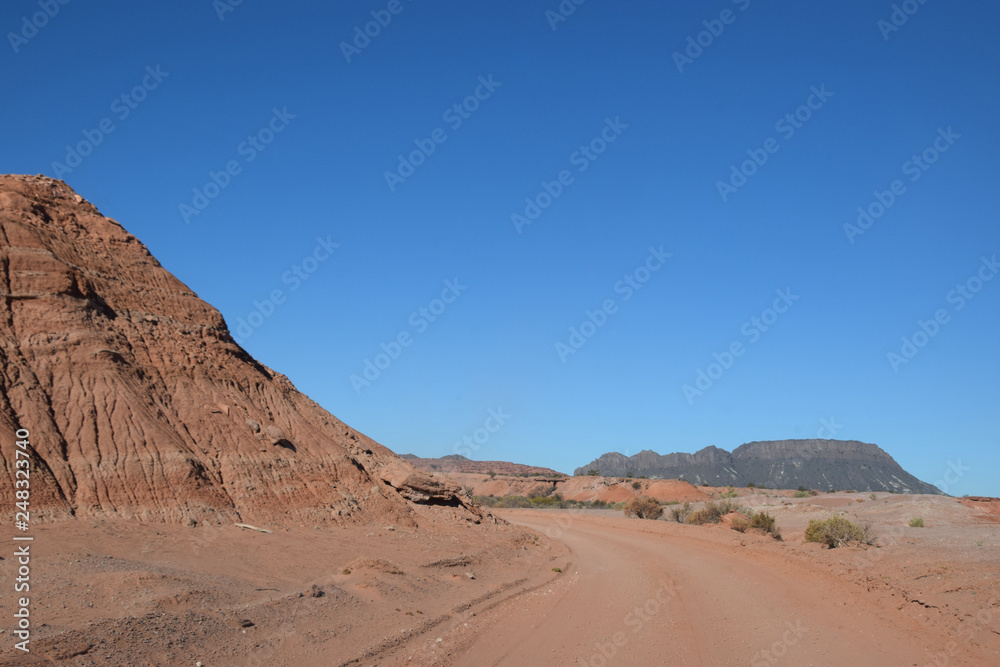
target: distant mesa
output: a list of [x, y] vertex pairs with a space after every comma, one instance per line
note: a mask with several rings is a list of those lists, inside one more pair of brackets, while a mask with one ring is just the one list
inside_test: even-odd
[[787, 440], [750, 442], [737, 447], [732, 453], [714, 446], [706, 447], [693, 454], [675, 453], [661, 455], [648, 449], [629, 457], [616, 452], [608, 453], [574, 471], [574, 475], [587, 475], [593, 470], [604, 476], [642, 476], [669, 479], [683, 479], [696, 484], [745, 486], [751, 483], [772, 488], [791, 489], [800, 487], [822, 490], [850, 490], [945, 495], [939, 489], [918, 479], [904, 470], [892, 457], [876, 445], [854, 441], [814, 439]]

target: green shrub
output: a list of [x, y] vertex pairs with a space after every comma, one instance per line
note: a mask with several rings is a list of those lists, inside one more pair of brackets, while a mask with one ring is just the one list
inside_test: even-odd
[[599, 471], [595, 469], [589, 469], [587, 473], [588, 476], [599, 476]]
[[876, 541], [876, 537], [870, 526], [866, 525], [859, 526], [843, 517], [835, 516], [825, 520], [812, 519], [805, 532], [805, 541], [823, 543], [832, 548], [844, 546], [856, 540], [862, 544], [873, 545]]
[[923, 519], [919, 517], [915, 518], [911, 518], [908, 525], [911, 527], [919, 527], [921, 528], [925, 526]]
[[558, 567], [553, 567], [551, 571], [557, 573], [562, 573], [562, 569]]
[[798, 498], [803, 498], [810, 497], [813, 495], [809, 491], [803, 490], [798, 490], [794, 492], [793, 497]]
[[634, 516], [643, 519], [657, 519], [663, 514], [663, 507], [654, 499], [648, 496], [642, 495], [631, 499], [625, 503], [624, 510], [626, 516]]
[[634, 481], [631, 485], [633, 489], [637, 490], [641, 488], [642, 488], [642, 483], [638, 481]]

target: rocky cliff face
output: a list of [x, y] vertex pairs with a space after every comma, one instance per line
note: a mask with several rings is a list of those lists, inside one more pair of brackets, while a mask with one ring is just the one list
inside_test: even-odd
[[457, 494], [458, 487], [428, 477], [382, 446], [345, 425], [295, 389], [288, 379], [253, 360], [232, 338], [221, 315], [162, 267], [138, 240], [59, 181], [41, 177], [0, 175], [0, 445], [0, 512], [14, 511], [15, 430], [28, 429], [35, 454], [30, 475], [32, 519], [95, 515], [174, 521], [220, 517], [246, 521], [289, 519], [417, 524], [423, 513], [476, 522], [493, 518]]
[[800, 486], [824, 490], [892, 491], [902, 493], [922, 493], [941, 494], [940, 490], [919, 480], [903, 470], [895, 460], [876, 445], [854, 441], [812, 439], [753, 442], [742, 445], [730, 453], [716, 447], [707, 447], [693, 454], [675, 453], [662, 456], [647, 450], [631, 457], [611, 452], [576, 470], [573, 474], [584, 475], [595, 469], [602, 475], [615, 476], [632, 475], [664, 478], [680, 478], [699, 484], [744, 486], [750, 483], [777, 488], [796, 488]]

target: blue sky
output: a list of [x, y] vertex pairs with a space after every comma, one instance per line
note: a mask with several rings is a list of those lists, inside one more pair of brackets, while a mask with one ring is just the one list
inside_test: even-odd
[[140, 238], [164, 265], [221, 311], [243, 346], [340, 418], [398, 452], [519, 461], [569, 472], [607, 451], [689, 451], [765, 439], [834, 437], [878, 443], [912, 473], [955, 494], [1000, 494], [1000, 284], [993, 258], [1000, 252], [997, 189], [1000, 49], [994, 36], [1000, 8], [987, 1], [917, 3], [843, 2], [562, 3], [555, 2], [261, 2], [93, 3], [19, 0], [6, 3], [0, 20], [5, 98], [2, 172], [57, 175]]

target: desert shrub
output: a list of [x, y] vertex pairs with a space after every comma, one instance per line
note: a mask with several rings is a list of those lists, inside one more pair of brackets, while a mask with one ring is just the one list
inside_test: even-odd
[[749, 482], [746, 486], [746, 488], [756, 488], [757, 485], [753, 482]]
[[562, 573], [562, 569], [558, 567], [554, 567], [550, 570], [553, 572], [558, 573]]
[[794, 492], [793, 497], [798, 498], [803, 498], [810, 497], [813, 495], [809, 491], [803, 490], [798, 490]]
[[878, 497], [876, 493], [872, 493], [869, 497], [873, 501], [878, 499]]
[[683, 506], [679, 508], [672, 508], [670, 513], [673, 520], [679, 523], [685, 523], [690, 515], [692, 510], [689, 502], [685, 502]]
[[721, 503], [718, 505], [713, 502], [708, 502], [703, 509], [694, 512], [688, 517], [687, 522], [691, 524], [702, 525], [709, 523], [717, 523], [721, 522], [721, 517], [728, 513], [728, 511], [723, 511], [722, 506], [728, 503]]
[[598, 476], [599, 474], [598, 470], [594, 469], [589, 469], [587, 473], [588, 476]]
[[776, 526], [774, 517], [765, 512], [761, 512], [755, 513], [751, 511], [747, 518], [739, 516], [733, 518], [730, 527], [739, 532], [744, 533], [750, 530], [758, 532], [762, 534], [770, 534], [774, 539], [781, 540], [782, 538], [780, 532]]
[[626, 516], [634, 516], [643, 519], [657, 519], [663, 514], [663, 507], [655, 500], [647, 496], [639, 496], [629, 500], [625, 503], [624, 510]]
[[726, 490], [726, 491], [721, 493], [719, 497], [726, 499], [731, 498], [735, 498], [737, 495], [737, 493], [733, 486], [729, 485]]
[[911, 527], [925, 527], [923, 519], [919, 517], [911, 518], [908, 525]]
[[853, 541], [857, 541], [863, 544], [873, 545], [877, 538], [869, 525], [857, 525], [843, 517], [835, 516], [825, 520], [812, 519], [805, 532], [805, 541], [812, 542], [825, 543], [830, 548], [842, 547]]
[[637, 490], [643, 487], [640, 481], [634, 481], [631, 485], [633, 489]]
[[558, 500], [550, 496], [537, 496], [529, 499], [529, 503], [531, 507], [551, 507], [556, 506], [560, 503]]

